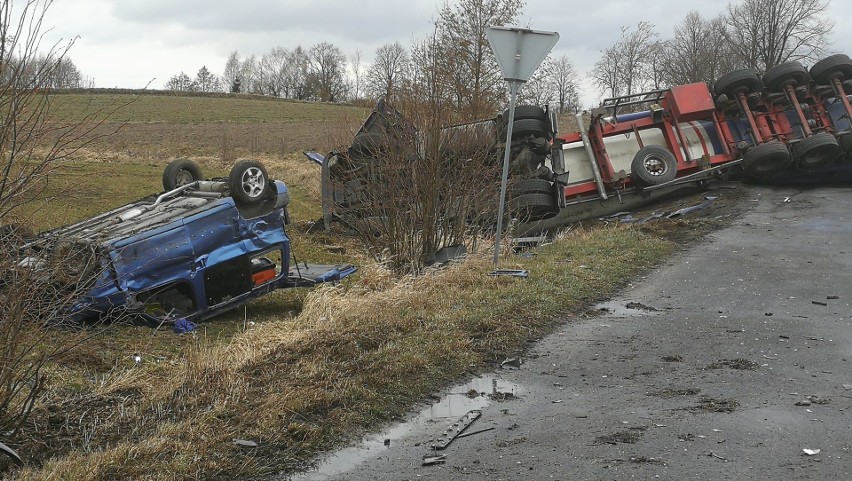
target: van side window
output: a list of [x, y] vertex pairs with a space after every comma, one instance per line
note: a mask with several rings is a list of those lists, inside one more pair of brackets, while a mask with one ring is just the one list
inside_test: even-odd
[[192, 287], [186, 282], [174, 282], [138, 294], [137, 298], [143, 305], [144, 312], [149, 315], [156, 317], [170, 316], [174, 317], [187, 316], [197, 312], [197, 305], [194, 298]]

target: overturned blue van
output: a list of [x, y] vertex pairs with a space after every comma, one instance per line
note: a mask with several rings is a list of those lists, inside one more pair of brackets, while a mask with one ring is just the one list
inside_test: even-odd
[[291, 264], [290, 241], [285, 230], [288, 220], [289, 193], [285, 182], [270, 179], [263, 165], [253, 160], [238, 161], [226, 179], [201, 180], [200, 168], [190, 160], [180, 159], [168, 164], [163, 175], [164, 192], [120, 207], [83, 221], [42, 233], [24, 245], [21, 265], [49, 267], [49, 257], [63, 257], [74, 278], [78, 295], [66, 315], [76, 320], [106, 315], [116, 311], [133, 313], [153, 322], [181, 318], [197, 321], [209, 318], [277, 289], [306, 286], [324, 282], [336, 282], [354, 273], [357, 269], [350, 265], [325, 265]]

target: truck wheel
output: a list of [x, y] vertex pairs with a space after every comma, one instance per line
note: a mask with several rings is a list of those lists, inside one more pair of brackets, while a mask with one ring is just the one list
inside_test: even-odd
[[810, 68], [810, 75], [816, 84], [821, 85], [830, 85], [835, 77], [845, 80], [852, 79], [852, 61], [848, 55], [842, 53], [829, 56], [819, 61]]
[[753, 69], [742, 69], [733, 71], [719, 78], [715, 83], [713, 89], [717, 96], [725, 95], [733, 99], [739, 91], [747, 94], [761, 90], [762, 84], [759, 76]]
[[231, 196], [239, 202], [247, 204], [258, 202], [263, 199], [264, 195], [269, 187], [268, 175], [264, 167], [260, 162], [253, 160], [240, 160], [234, 166], [229, 173], [228, 182]]
[[[515, 107], [514, 120], [534, 119], [544, 122], [549, 122], [549, 118], [545, 112], [541, 107], [534, 105], [520, 105]], [[503, 118], [508, 120], [509, 113], [509, 109], [506, 109], [503, 113]]]
[[810, 169], [825, 164], [832, 161], [838, 156], [840, 149], [838, 142], [833, 135], [827, 132], [820, 132], [797, 143], [793, 147], [793, 151], [798, 164], [801, 168]]
[[742, 164], [744, 170], [749, 174], [758, 178], [771, 176], [779, 172], [788, 166], [791, 159], [790, 153], [786, 145], [776, 140], [773, 140], [763, 144], [756, 146], [745, 153]]
[[513, 196], [517, 196], [529, 194], [546, 194], [550, 195], [553, 191], [553, 187], [550, 181], [542, 179], [519, 179], [512, 182], [510, 186]]
[[516, 214], [521, 219], [525, 221], [534, 221], [544, 219], [552, 216], [559, 212], [556, 200], [553, 194], [533, 193], [535, 194], [525, 194], [512, 198], [509, 203], [510, 210]]
[[203, 179], [202, 173], [200, 167], [194, 162], [188, 159], [177, 159], [171, 161], [164, 170], [162, 179], [162, 183], [164, 190], [169, 191], [176, 189], [178, 187]]
[[677, 174], [677, 163], [673, 154], [665, 148], [657, 145], [650, 145], [642, 148], [635, 155], [631, 164], [631, 176], [635, 182], [639, 183], [646, 186], [659, 185], [674, 180]]
[[550, 139], [550, 133], [546, 122], [535, 119], [523, 119], [514, 121], [513, 126], [513, 139], [514, 139], [520, 136], [531, 135], [538, 137], [542, 137]]
[[772, 68], [763, 75], [763, 83], [768, 91], [773, 92], [784, 92], [785, 87], [789, 84], [795, 87], [809, 84], [810, 76], [806, 68], [799, 62], [794, 61], [780, 64]]

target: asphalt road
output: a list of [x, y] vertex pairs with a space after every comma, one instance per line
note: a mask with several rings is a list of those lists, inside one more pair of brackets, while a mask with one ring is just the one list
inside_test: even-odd
[[[297, 478], [347, 480], [600, 480], [651, 479], [752, 480], [852, 480], [852, 191], [848, 188], [749, 188], [743, 199], [747, 212], [729, 227], [709, 235], [703, 243], [679, 252], [666, 264], [629, 284], [618, 296], [596, 308], [596, 314], [570, 318], [559, 331], [535, 344], [517, 370], [503, 370], [452, 391], [436, 404], [412, 415], [409, 421], [330, 457], [319, 470]], [[466, 432], [489, 430], [454, 440], [446, 449], [435, 453], [429, 446], [448, 426], [471, 409], [481, 409], [481, 415]], [[445, 454], [444, 464], [422, 466], [424, 455]], [[468, 392], [509, 393], [495, 398]]]

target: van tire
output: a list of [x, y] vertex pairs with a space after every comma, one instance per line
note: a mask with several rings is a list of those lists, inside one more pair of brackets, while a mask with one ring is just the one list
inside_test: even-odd
[[270, 181], [266, 170], [260, 162], [253, 160], [240, 160], [234, 166], [229, 173], [228, 184], [231, 196], [238, 202], [245, 204], [250, 204], [260, 202], [266, 195], [270, 188]]
[[197, 181], [203, 180], [202, 172], [199, 166], [194, 162], [188, 159], [175, 159], [170, 162], [163, 171], [162, 184], [165, 191], [170, 191], [187, 184]]

